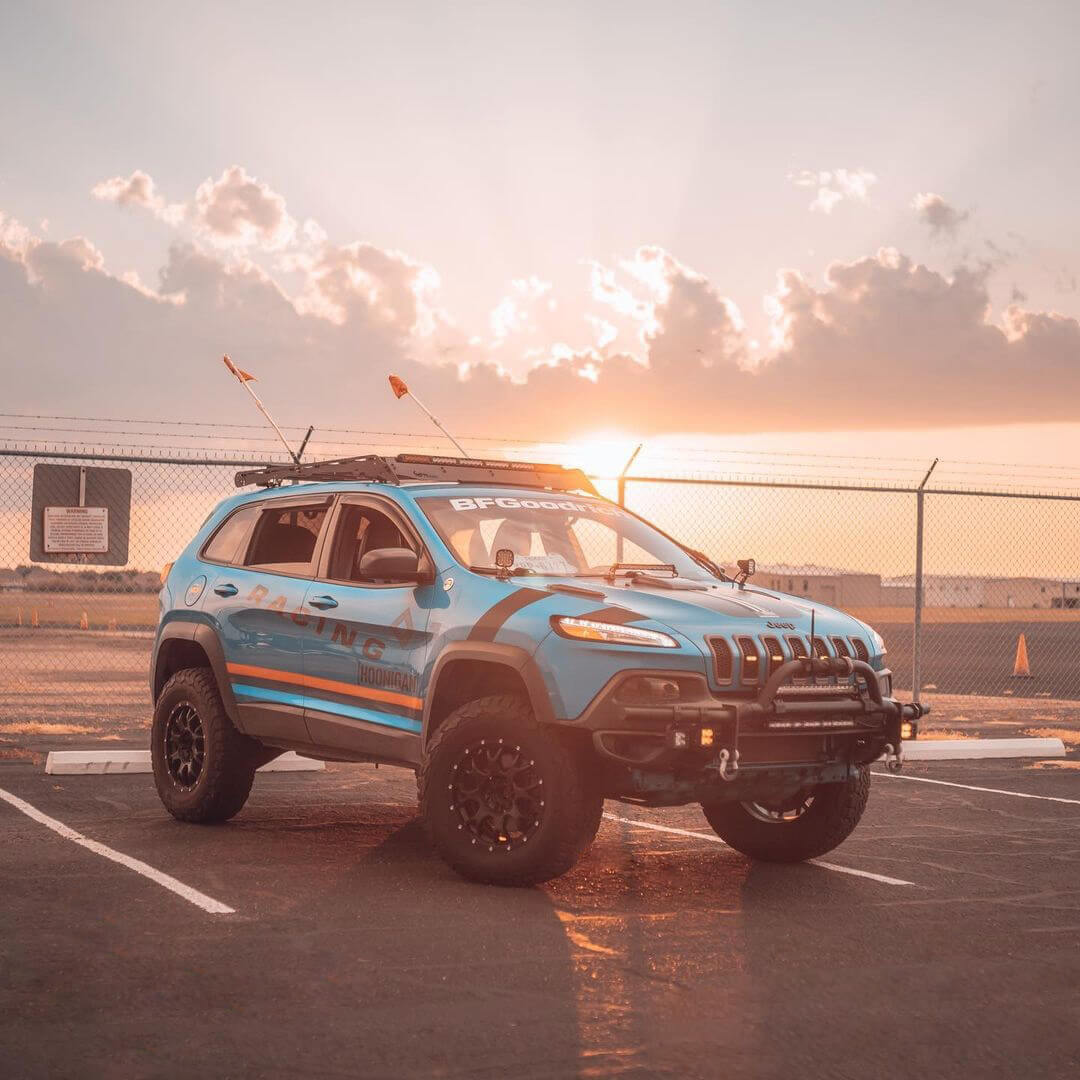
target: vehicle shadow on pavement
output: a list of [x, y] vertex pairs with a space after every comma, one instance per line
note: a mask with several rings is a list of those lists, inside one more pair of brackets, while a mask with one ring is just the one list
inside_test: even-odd
[[[505, 889], [471, 884], [459, 878], [432, 851], [412, 807], [368, 804], [352, 807], [309, 806], [290, 822], [248, 814], [239, 816], [229, 831], [272, 836], [278, 868], [252, 873], [256, 915], [230, 944], [236, 964], [263, 964], [252, 951], [270, 948], [279, 955], [279, 965], [259, 973], [261, 992], [277, 1003], [275, 1022], [257, 1028], [247, 1052], [263, 1063], [288, 1050], [294, 1031], [304, 1031], [322, 1069], [365, 1077], [466, 1076], [564, 1077], [576, 1075], [581, 1052], [570, 942], [550, 897], [543, 889]], [[292, 1075], [303, 1074], [311, 1059], [296, 1058]]]

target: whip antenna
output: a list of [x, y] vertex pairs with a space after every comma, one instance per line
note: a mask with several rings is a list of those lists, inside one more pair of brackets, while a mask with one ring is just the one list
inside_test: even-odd
[[472, 457], [461, 446], [457, 441], [443, 426], [439, 421], [410, 390], [406, 383], [398, 376], [391, 374], [388, 379], [395, 397], [399, 399], [407, 395], [411, 397], [420, 409], [454, 446], [464, 459]]
[[[239, 368], [233, 363], [228, 355], [223, 355], [223, 361], [225, 365], [249, 394], [257, 407], [270, 424], [283, 444], [290, 457], [296, 465], [300, 463], [300, 454], [293, 451], [286, 438], [260, 399], [248, 383], [257, 381], [255, 376]], [[301, 453], [311, 433], [310, 429], [305, 437], [301, 449]]]

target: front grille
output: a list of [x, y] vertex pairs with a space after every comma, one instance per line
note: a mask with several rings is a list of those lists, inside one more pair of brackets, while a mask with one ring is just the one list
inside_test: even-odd
[[773, 672], [783, 664], [785, 659], [779, 639], [772, 636], [767, 636], [762, 639], [768, 659], [768, 674], [771, 676]]
[[828, 659], [830, 655], [828, 648], [823, 638], [815, 636], [813, 639], [813, 651], [815, 656], [821, 659]]
[[742, 660], [742, 682], [746, 684], [755, 684], [759, 682], [760, 676], [760, 657], [754, 640], [749, 637], [738, 637], [736, 641]]
[[733, 676], [733, 659], [732, 650], [727, 640], [721, 637], [711, 637], [707, 639], [713, 656], [714, 674], [717, 683], [722, 684], [731, 683]]
[[807, 658], [808, 654], [806, 643], [801, 637], [789, 636], [787, 641], [792, 650], [794, 657], [798, 659]]
[[851, 657], [851, 652], [846, 642], [842, 637], [834, 636], [831, 640], [836, 651], [837, 656], [842, 657]]
[[853, 638], [852, 643], [854, 647], [856, 658], [865, 662], [869, 660], [869, 652], [865, 643], [859, 638]]

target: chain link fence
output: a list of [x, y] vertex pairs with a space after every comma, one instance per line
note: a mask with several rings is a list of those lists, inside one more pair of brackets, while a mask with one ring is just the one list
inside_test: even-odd
[[[898, 690], [1001, 697], [1080, 699], [1080, 556], [1074, 539], [1080, 531], [1080, 496], [849, 483], [642, 475], [604, 480], [598, 486], [676, 537], [729, 568], [740, 557], [753, 557], [759, 566], [753, 584], [850, 611], [884, 634]], [[141, 454], [65, 453], [0, 449], [0, 736], [43, 730], [77, 734], [106, 719], [120, 731], [144, 728], [148, 716], [147, 663], [158, 610], [159, 570], [181, 550], [218, 502], [233, 492], [236, 469], [276, 459], [260, 452], [256, 461], [225, 455], [212, 459]], [[129, 469], [132, 481], [129, 558], [122, 568], [30, 561], [31, 501], [35, 465], [46, 463]]]

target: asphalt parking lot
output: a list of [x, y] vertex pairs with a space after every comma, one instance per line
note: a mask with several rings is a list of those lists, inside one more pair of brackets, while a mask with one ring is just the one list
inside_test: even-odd
[[[331, 765], [326, 772], [261, 775], [246, 809], [225, 827], [184, 826], [163, 813], [148, 775], [56, 777], [23, 760], [0, 765], [0, 1076], [21, 1077], [716, 1077], [1075, 1076], [1080, 1065], [1077, 1000], [1080, 977], [1080, 787], [1075, 760], [1052, 766], [990, 761], [908, 766], [902, 778], [876, 778], [870, 808], [857, 832], [819, 865], [755, 865], [714, 839], [697, 808], [658, 812], [611, 803], [596, 843], [575, 871], [543, 888], [506, 890], [463, 883], [430, 852], [416, 821], [412, 774], [360, 765]], [[93, 844], [143, 862], [226, 914], [104, 856]]]

